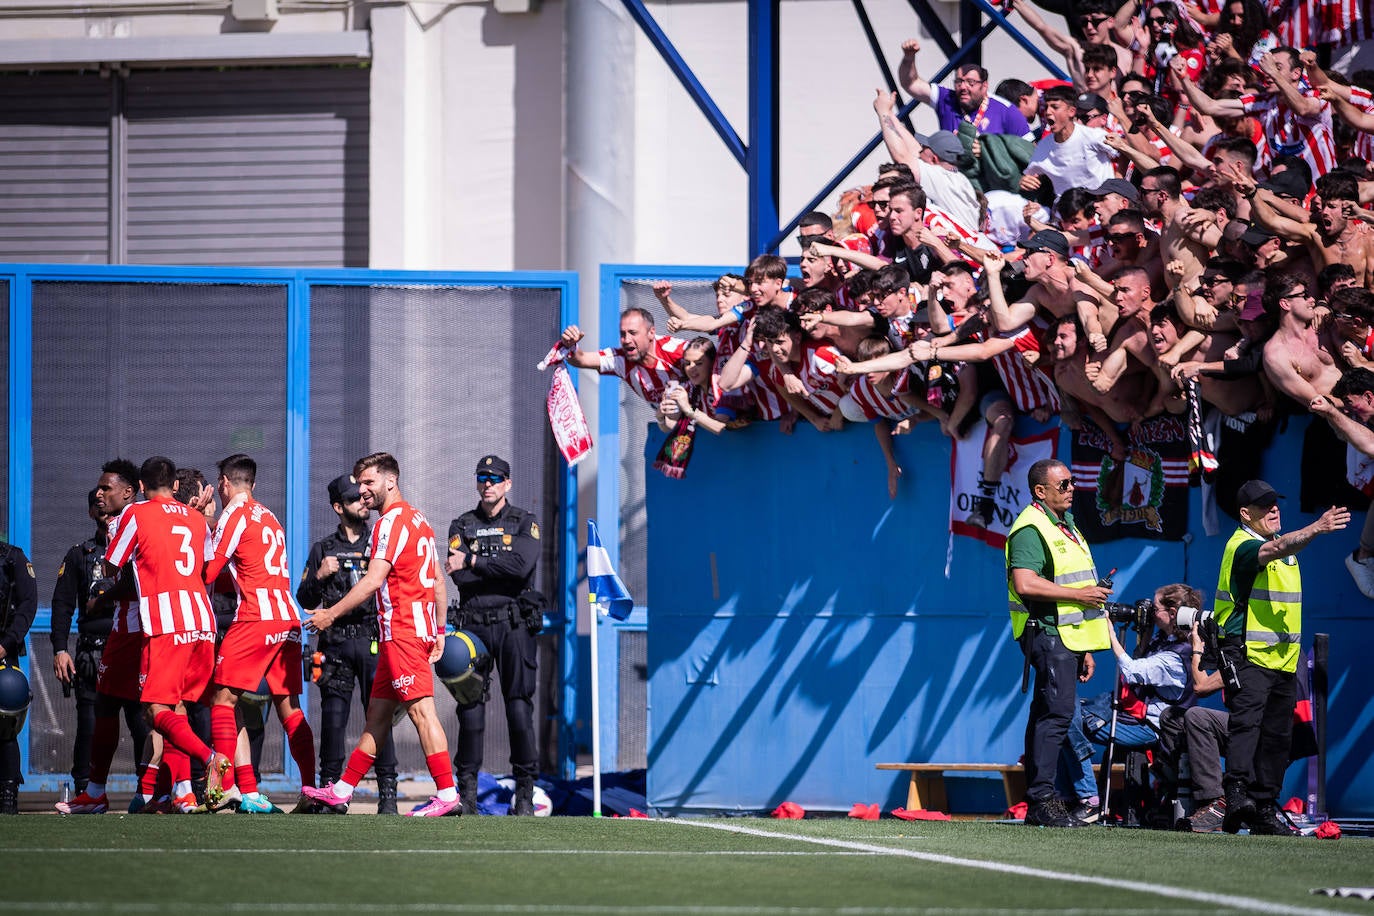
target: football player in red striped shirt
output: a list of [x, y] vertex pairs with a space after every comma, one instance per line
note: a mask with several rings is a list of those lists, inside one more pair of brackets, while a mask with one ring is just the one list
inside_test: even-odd
[[446, 737], [433, 700], [433, 663], [442, 655], [443, 635], [439, 609], [447, 610], [446, 579], [439, 568], [433, 530], [423, 515], [405, 501], [399, 488], [399, 464], [393, 456], [381, 451], [359, 460], [352, 469], [365, 505], [380, 515], [371, 533], [367, 574], [337, 604], [308, 613], [305, 625], [319, 632], [326, 629], [336, 620], [376, 594], [380, 651], [364, 731], [350, 758], [342, 779], [321, 789], [303, 785], [302, 795], [338, 811], [345, 811], [356, 786], [372, 766], [380, 742], [389, 734], [397, 708], [402, 706], [416, 728], [438, 794], [408, 813], [412, 816], [435, 817], [461, 814]]
[[239, 600], [234, 621], [223, 638], [215, 668], [211, 715], [212, 737], [216, 750], [235, 760], [232, 780], [226, 777], [226, 798], [237, 795], [242, 813], [270, 813], [274, 806], [258, 790], [247, 734], [237, 708], [239, 697], [266, 681], [272, 702], [286, 734], [290, 751], [305, 785], [314, 785], [314, 736], [299, 704], [302, 681], [300, 613], [292, 593], [284, 530], [272, 512], [253, 497], [257, 464], [249, 455], [235, 454], [220, 461], [217, 488], [224, 507], [214, 531], [212, 557], [205, 569], [206, 582], [214, 582], [227, 564]]
[[[137, 606], [130, 583], [126, 577], [99, 597], [91, 599], [99, 605], [112, 604], [112, 628], [100, 658], [97, 675], [95, 721], [92, 737], [90, 772], [87, 787], [68, 801], [58, 802], [55, 807], [61, 814], [99, 814], [108, 810], [106, 782], [119, 742], [119, 718], [122, 710], [129, 725], [132, 739], [139, 740], [134, 720], [142, 715], [139, 702], [139, 672], [142, 642]], [[138, 490], [138, 468], [128, 459], [115, 459], [105, 463], [96, 487], [96, 508], [111, 519], [107, 529], [133, 500]], [[147, 747], [135, 746], [135, 760], [147, 760]]]
[[177, 470], [172, 460], [157, 455], [144, 461], [138, 476], [147, 501], [128, 505], [115, 522], [104, 561], [114, 569], [131, 563], [138, 589], [140, 626], [145, 637], [140, 668], [141, 699], [147, 715], [164, 741], [164, 760], [171, 773], [175, 808], [188, 813], [198, 808], [190, 783], [190, 756], [206, 761], [206, 795], [213, 802], [222, 797], [222, 779], [231, 762], [225, 755], [211, 750], [194, 734], [185, 714], [184, 700], [199, 700], [207, 689], [214, 666], [216, 628], [203, 578], [205, 549], [209, 535], [204, 517], [197, 507], [180, 504], [172, 495]]

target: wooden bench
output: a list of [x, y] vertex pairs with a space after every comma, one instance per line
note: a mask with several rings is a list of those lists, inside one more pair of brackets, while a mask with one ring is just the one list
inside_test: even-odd
[[[910, 771], [910, 777], [906, 807], [909, 810], [928, 810], [949, 811], [944, 779], [946, 773], [1001, 773], [1008, 808], [1023, 800], [1026, 786], [1022, 764], [964, 763], [880, 763], [875, 766], [880, 770]], [[1124, 764], [1117, 763], [1112, 770], [1113, 788], [1121, 787], [1124, 780]], [[1100, 775], [1100, 764], [1094, 764], [1094, 772]]]

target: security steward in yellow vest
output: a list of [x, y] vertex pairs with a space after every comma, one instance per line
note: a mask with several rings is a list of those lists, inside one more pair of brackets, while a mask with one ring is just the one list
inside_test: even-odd
[[1281, 536], [1280, 495], [1263, 480], [1250, 480], [1240, 487], [1237, 498], [1241, 523], [1228, 542], [1223, 553], [1215, 602], [1215, 620], [1219, 630], [1223, 672], [1234, 666], [1236, 683], [1226, 684], [1223, 697], [1229, 712], [1228, 747], [1224, 779], [1226, 811], [1222, 829], [1231, 834], [1248, 824], [1252, 834], [1292, 833], [1291, 827], [1278, 816], [1276, 801], [1289, 759], [1292, 721], [1296, 700], [1296, 673], [1301, 647], [1301, 578], [1295, 555], [1317, 535], [1344, 529], [1351, 516], [1345, 507], [1332, 507], [1308, 527]]
[[1006, 549], [1012, 633], [1020, 644], [1028, 667], [1035, 670], [1035, 684], [1025, 736], [1026, 825], [1057, 827], [1084, 827], [1084, 822], [1071, 815], [1054, 792], [1058, 762], [1077, 703], [1076, 684], [1091, 677], [1095, 667], [1090, 652], [1109, 648], [1109, 623], [1102, 608], [1111, 591], [1100, 584], [1088, 546], [1068, 510], [1072, 500], [1073, 480], [1068, 467], [1057, 460], [1045, 459], [1032, 464], [1026, 481], [1033, 501], [1020, 513], [1008, 534]]

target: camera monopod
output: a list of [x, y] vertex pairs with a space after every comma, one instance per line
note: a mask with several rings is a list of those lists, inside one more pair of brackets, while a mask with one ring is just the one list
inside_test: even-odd
[[[1115, 689], [1111, 697], [1111, 714], [1109, 722], [1108, 738], [1104, 753], [1099, 794], [1101, 802], [1100, 819], [1105, 825], [1108, 816], [1112, 781], [1112, 769], [1116, 746], [1116, 737], [1119, 713], [1123, 699], [1125, 684], [1119, 659], [1116, 659]], [[1134, 627], [1136, 631], [1136, 642], [1133, 652], [1133, 658], [1142, 658], [1147, 651], [1150, 637], [1153, 633], [1153, 621], [1138, 620], [1134, 623], [1124, 621], [1121, 626], [1122, 633]]]

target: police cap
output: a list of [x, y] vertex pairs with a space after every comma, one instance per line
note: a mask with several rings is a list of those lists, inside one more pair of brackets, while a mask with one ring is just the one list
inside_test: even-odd
[[345, 504], [357, 500], [361, 494], [355, 479], [351, 474], [345, 474], [334, 479], [328, 485], [328, 493], [331, 504]]
[[479, 460], [475, 474], [492, 474], [507, 478], [511, 476], [510, 465], [500, 457], [493, 455], [488, 455]]

